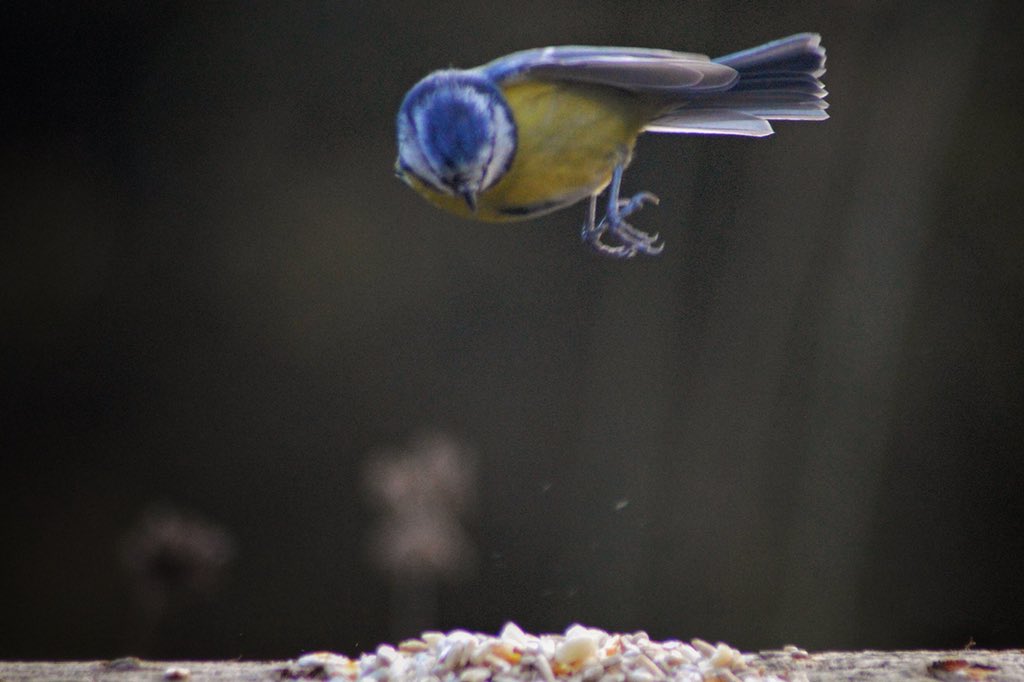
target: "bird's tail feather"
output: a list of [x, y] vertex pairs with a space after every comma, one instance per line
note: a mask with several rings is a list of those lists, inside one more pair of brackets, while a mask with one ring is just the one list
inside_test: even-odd
[[824, 86], [819, 79], [824, 72], [825, 50], [820, 44], [820, 35], [805, 32], [712, 60], [737, 70], [739, 78], [733, 87], [723, 92], [691, 96], [686, 103], [652, 122], [646, 129], [654, 132], [697, 133], [763, 136], [773, 133], [769, 120], [819, 120], [827, 118]]

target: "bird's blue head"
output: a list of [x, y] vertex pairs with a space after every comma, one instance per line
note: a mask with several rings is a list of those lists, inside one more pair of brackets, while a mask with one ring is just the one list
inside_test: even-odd
[[516, 149], [516, 128], [509, 106], [499, 89], [483, 75], [470, 71], [449, 70], [432, 73], [414, 86], [405, 97], [398, 114], [397, 131], [399, 153], [395, 168], [401, 178], [407, 179], [411, 176], [437, 191], [464, 199], [471, 210], [475, 210], [477, 195], [496, 183], [511, 165]]

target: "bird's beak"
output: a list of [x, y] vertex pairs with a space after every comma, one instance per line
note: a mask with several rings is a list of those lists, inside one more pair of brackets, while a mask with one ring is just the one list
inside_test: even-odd
[[461, 190], [459, 193], [460, 195], [466, 203], [470, 211], [475, 213], [477, 208], [477, 197], [476, 192], [471, 189], [466, 188]]

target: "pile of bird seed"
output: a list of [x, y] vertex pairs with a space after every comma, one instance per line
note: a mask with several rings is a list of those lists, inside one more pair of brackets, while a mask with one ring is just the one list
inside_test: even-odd
[[383, 643], [372, 653], [364, 653], [357, 659], [325, 652], [307, 654], [290, 663], [282, 672], [284, 677], [329, 679], [345, 682], [361, 681], [402, 682], [652, 682], [663, 680], [675, 682], [731, 682], [772, 679], [749, 667], [741, 653], [725, 644], [712, 645], [698, 638], [688, 643], [676, 640], [652, 641], [646, 633], [613, 634], [579, 625], [570, 626], [563, 635], [552, 634], [530, 635], [513, 623], [509, 623], [495, 636], [456, 630], [446, 633], [425, 631], [420, 638], [403, 641], [396, 647]]

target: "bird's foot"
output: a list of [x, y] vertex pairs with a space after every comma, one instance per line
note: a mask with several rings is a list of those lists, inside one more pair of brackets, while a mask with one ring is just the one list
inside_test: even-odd
[[[645, 202], [657, 204], [659, 200], [655, 195], [649, 192], [640, 192], [629, 199], [617, 200], [602, 220], [595, 225], [591, 219], [584, 225], [581, 235], [584, 241], [597, 251], [606, 255], [617, 258], [632, 258], [638, 254], [649, 255], [658, 255], [664, 250], [664, 243], [658, 243], [659, 237], [658, 232], [652, 235], [637, 229], [624, 219], [642, 208]], [[612, 239], [614, 243], [609, 243], [604, 240], [606, 234]]]

